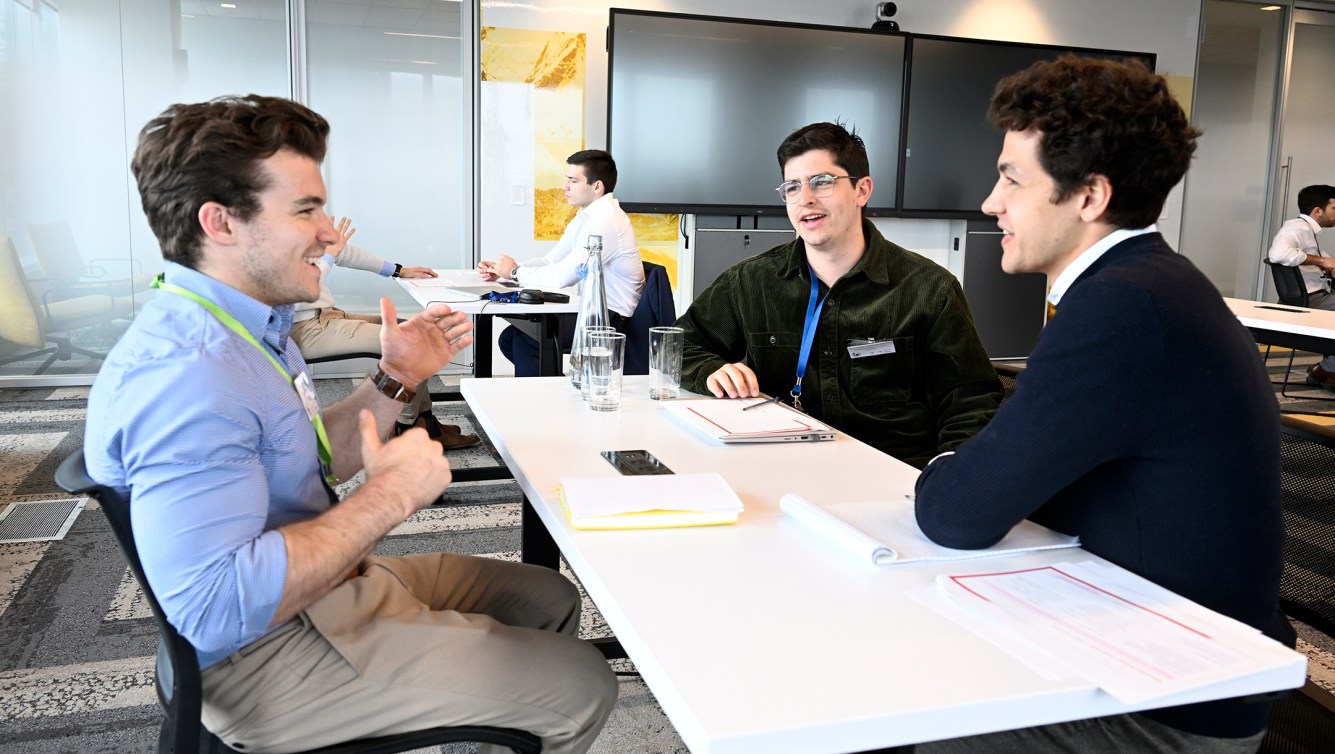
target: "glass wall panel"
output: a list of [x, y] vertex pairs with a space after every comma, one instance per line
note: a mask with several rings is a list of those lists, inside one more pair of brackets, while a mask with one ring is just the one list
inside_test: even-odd
[[240, 0], [227, 4], [189, 0], [0, 0], [0, 241], [0, 381], [23, 384], [35, 375], [58, 384], [88, 383], [107, 351], [148, 296], [147, 281], [163, 266], [157, 244], [144, 221], [128, 164], [140, 127], [172, 102], [195, 101], [232, 93], [288, 94], [285, 0]]
[[1203, 26], [1192, 118], [1204, 131], [1186, 181], [1181, 252], [1190, 258], [1227, 297], [1253, 298], [1261, 257], [1268, 246], [1265, 205], [1270, 188], [1268, 181], [1272, 123], [1277, 94], [1285, 19], [1284, 10], [1266, 11], [1259, 4], [1229, 0], [1206, 0], [1203, 4]]
[[[1335, 65], [1335, 12], [1301, 9], [1295, 11], [1288, 94], [1284, 116], [1281, 161], [1290, 166], [1291, 173], [1285, 194], [1280, 198], [1278, 222], [1294, 217], [1299, 211], [1296, 203], [1298, 191], [1304, 186], [1316, 184], [1335, 184], [1335, 151], [1332, 147], [1332, 125], [1335, 121], [1335, 102], [1325, 91], [1324, 80]], [[1335, 246], [1335, 241], [1327, 240], [1329, 233], [1321, 233], [1322, 247]]]
[[[409, 266], [456, 268], [473, 266], [471, 250], [463, 248], [461, 111], [462, 83], [460, 75], [460, 3], [448, 0], [406, 0], [390, 3], [367, 0], [308, 0], [306, 35], [310, 105], [331, 122], [331, 144], [324, 168], [330, 194], [329, 214], [351, 216], [358, 231], [352, 242], [387, 260]], [[339, 307], [352, 311], [378, 311], [378, 298], [389, 295], [401, 311], [419, 308], [397, 284], [357, 270], [335, 269], [327, 279]]]

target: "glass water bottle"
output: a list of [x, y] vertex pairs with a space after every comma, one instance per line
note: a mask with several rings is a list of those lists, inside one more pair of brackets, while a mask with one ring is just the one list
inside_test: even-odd
[[580, 389], [583, 378], [583, 342], [586, 329], [591, 326], [606, 326], [610, 325], [606, 302], [606, 297], [602, 261], [602, 236], [590, 235], [587, 240], [588, 257], [584, 267], [579, 288], [580, 301], [570, 355], [570, 377], [573, 388]]

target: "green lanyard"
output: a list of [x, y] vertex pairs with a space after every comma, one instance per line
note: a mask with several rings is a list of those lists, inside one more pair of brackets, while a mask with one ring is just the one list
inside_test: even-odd
[[[176, 285], [165, 283], [165, 274], [160, 274], [151, 282], [151, 287], [188, 298], [202, 305], [220, 321], [266, 356], [273, 366], [301, 396], [293, 377], [281, 363], [265, 348], [233, 317], [215, 303], [193, 292]], [[332, 472], [332, 451], [320, 413], [317, 409], [309, 414], [318, 440], [318, 455], [325, 480], [332, 486], [337, 485], [337, 478]]]

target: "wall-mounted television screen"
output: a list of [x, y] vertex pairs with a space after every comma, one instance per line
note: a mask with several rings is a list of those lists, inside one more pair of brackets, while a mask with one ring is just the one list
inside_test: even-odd
[[897, 206], [905, 36], [864, 30], [612, 9], [609, 36], [608, 148], [617, 161], [619, 176], [615, 194], [626, 210], [638, 212], [693, 212], [713, 214], [784, 214], [784, 206], [773, 188], [783, 180], [776, 158], [777, 147], [793, 130], [817, 121], [838, 121], [857, 130], [867, 145], [874, 187], [868, 214], [890, 214]]
[[977, 213], [996, 180], [996, 164], [1004, 136], [987, 123], [987, 111], [998, 81], [1040, 60], [1054, 59], [1065, 53], [1112, 59], [1138, 58], [1153, 71], [1156, 57], [1152, 54], [998, 42], [914, 34], [911, 39], [909, 81], [906, 101], [901, 209], [906, 213]]

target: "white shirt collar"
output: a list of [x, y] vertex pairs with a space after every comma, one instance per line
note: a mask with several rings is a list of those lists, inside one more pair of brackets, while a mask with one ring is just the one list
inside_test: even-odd
[[1109, 250], [1123, 241], [1136, 236], [1157, 232], [1157, 226], [1153, 224], [1144, 228], [1136, 229], [1117, 229], [1101, 239], [1084, 251], [1063, 270], [1052, 284], [1046, 300], [1054, 306], [1059, 305], [1062, 296], [1081, 274], [1091, 266]]
[[1307, 224], [1312, 230], [1314, 234], [1319, 234], [1323, 229], [1310, 215], [1305, 214], [1299, 215]]

